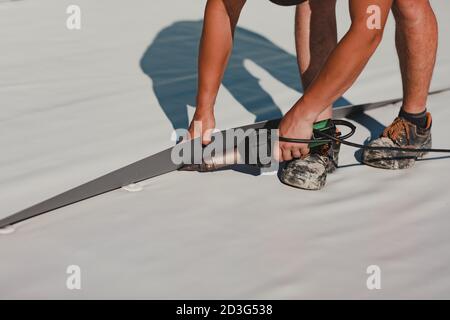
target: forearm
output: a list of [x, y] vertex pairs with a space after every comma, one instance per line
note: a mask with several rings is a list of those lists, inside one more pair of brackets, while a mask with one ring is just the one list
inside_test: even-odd
[[198, 110], [212, 111], [218, 91], [232, 51], [234, 30], [236, 26], [240, 12], [246, 0], [209, 0], [206, 6], [205, 13], [203, 30], [201, 40], [199, 58], [197, 106]]
[[344, 38], [336, 49], [330, 56], [321, 72], [305, 93], [300, 101], [301, 107], [306, 108], [313, 115], [319, 114], [341, 96], [350, 88], [362, 71], [377, 47], [377, 39], [361, 42], [359, 36], [354, 32], [350, 31]]
[[[337, 99], [344, 94], [355, 81], [362, 71], [375, 51], [381, 39], [384, 28], [392, 2], [392, 0], [380, 0], [376, 1], [360, 0], [354, 0], [350, 2], [352, 17], [352, 25], [350, 29], [330, 55], [324, 65], [320, 72], [305, 92], [303, 97], [297, 102], [292, 111], [305, 118], [314, 121], [321, 112], [323, 111]], [[369, 29], [366, 22], [370, 15], [367, 12], [368, 5], [375, 3], [381, 8], [381, 29]]]

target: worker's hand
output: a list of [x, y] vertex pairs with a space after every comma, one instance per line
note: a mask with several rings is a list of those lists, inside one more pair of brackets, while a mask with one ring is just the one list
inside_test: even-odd
[[[301, 116], [295, 109], [291, 109], [284, 117], [281, 122], [279, 128], [279, 134], [281, 137], [298, 139], [311, 139], [313, 132], [313, 122], [315, 121], [308, 120]], [[282, 162], [303, 157], [309, 154], [310, 151], [308, 145], [309, 144], [291, 143], [279, 141], [278, 148], [275, 145], [275, 152], [274, 156], [277, 161]]]
[[209, 144], [211, 142], [211, 138], [213, 131], [215, 128], [215, 119], [213, 111], [196, 109], [196, 111], [190, 125], [189, 130], [190, 139], [194, 139], [202, 136], [202, 144], [205, 145]]

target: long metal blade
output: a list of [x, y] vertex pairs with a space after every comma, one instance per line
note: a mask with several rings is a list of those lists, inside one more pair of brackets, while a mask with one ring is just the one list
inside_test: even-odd
[[181, 165], [175, 165], [171, 160], [171, 152], [172, 148], [166, 150], [134, 163], [79, 186], [47, 200], [12, 215], [4, 219], [0, 220], [0, 228], [17, 223], [19, 222], [68, 205], [97, 196], [101, 194], [115, 190], [127, 185], [158, 176], [179, 169]]
[[[371, 110], [395, 104], [403, 101], [402, 97], [395, 99], [391, 99], [383, 101], [372, 103], [363, 104], [357, 105], [352, 105], [334, 108], [333, 113], [333, 118], [343, 118], [355, 115], [362, 112]], [[445, 88], [430, 92], [429, 95], [434, 95], [449, 91], [450, 91], [450, 88]]]
[[[180, 169], [182, 165], [177, 165], [172, 162], [171, 157], [172, 148], [168, 149], [122, 168], [79, 186], [47, 200], [0, 220], [0, 228], [2, 228], [39, 215], [103, 194], [118, 189], [122, 187]], [[401, 102], [403, 99], [392, 99], [379, 102], [357, 105], [352, 105], [334, 108], [334, 118], [342, 118], [362, 112]], [[274, 119], [276, 120], [265, 121], [240, 127], [239, 128], [244, 130], [249, 129], [277, 129], [281, 119]], [[450, 91], [450, 87], [444, 89], [431, 92], [430, 95]]]

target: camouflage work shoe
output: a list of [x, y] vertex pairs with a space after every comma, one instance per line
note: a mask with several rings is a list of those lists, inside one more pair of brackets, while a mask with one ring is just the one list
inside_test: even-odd
[[[425, 128], [421, 128], [401, 117], [397, 117], [391, 125], [385, 129], [381, 137], [371, 142], [368, 146], [383, 147], [395, 147], [419, 149], [428, 149], [432, 147], [432, 138], [431, 131], [432, 121], [431, 114], [427, 112], [427, 124]], [[401, 169], [407, 169], [413, 167], [417, 159], [423, 157], [426, 153], [419, 153], [400, 151], [393, 151], [369, 150], [365, 149], [363, 155], [363, 163], [373, 167], [392, 170]]]
[[338, 165], [338, 157], [340, 149], [340, 143], [329, 143], [324, 145], [313, 148], [309, 155], [301, 159], [296, 159], [289, 162], [281, 169], [279, 177], [281, 182], [290, 186], [306, 190], [320, 190], [326, 185], [327, 174], [335, 171]]

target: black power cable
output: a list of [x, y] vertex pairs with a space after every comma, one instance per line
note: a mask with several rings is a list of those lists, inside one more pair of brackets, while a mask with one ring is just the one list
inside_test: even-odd
[[336, 126], [342, 126], [346, 127], [350, 129], [350, 133], [347, 134], [339, 138], [335, 136], [330, 135], [322, 131], [315, 129], [313, 130], [314, 138], [312, 139], [300, 139], [288, 138], [280, 136], [279, 141], [291, 143], [328, 143], [334, 141], [351, 147], [363, 149], [367, 150], [388, 151], [392, 151], [414, 153], [450, 153], [450, 149], [417, 149], [413, 148], [391, 147], [382, 147], [370, 146], [349, 142], [345, 140], [349, 138], [355, 134], [356, 128], [353, 124], [348, 121], [344, 120], [332, 120]]

